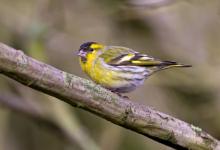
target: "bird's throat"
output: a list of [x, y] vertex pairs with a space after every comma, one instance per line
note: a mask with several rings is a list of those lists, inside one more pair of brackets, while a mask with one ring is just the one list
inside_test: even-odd
[[86, 63], [87, 59], [86, 57], [79, 57], [81, 58], [81, 62], [84, 63]]

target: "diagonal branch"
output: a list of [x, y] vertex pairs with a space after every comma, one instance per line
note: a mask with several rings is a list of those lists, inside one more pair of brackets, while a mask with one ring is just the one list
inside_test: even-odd
[[155, 110], [143, 105], [138, 104], [126, 99], [124, 99], [92, 82], [73, 75], [57, 69], [49, 65], [45, 64], [25, 55], [21, 50], [17, 50], [0, 43], [0, 72], [5, 75], [25, 85], [48, 94], [56, 97], [76, 107], [82, 108], [125, 128], [126, 128], [146, 136], [159, 142], [174, 148], [179, 149], [212, 150], [210, 149], [218, 150], [220, 149], [220, 145], [219, 141], [208, 134], [201, 129], [185, 122], [163, 113]]

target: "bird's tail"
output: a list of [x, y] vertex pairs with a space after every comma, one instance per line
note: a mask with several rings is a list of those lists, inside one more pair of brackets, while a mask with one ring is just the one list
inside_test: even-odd
[[191, 65], [178, 63], [173, 61], [163, 61], [157, 66], [162, 69], [167, 69], [173, 67], [193, 67]]
[[172, 61], [160, 61], [160, 64], [155, 65], [149, 68], [148, 69], [148, 75], [145, 77], [147, 77], [159, 71], [175, 67], [191, 67], [193, 66], [179, 63]]

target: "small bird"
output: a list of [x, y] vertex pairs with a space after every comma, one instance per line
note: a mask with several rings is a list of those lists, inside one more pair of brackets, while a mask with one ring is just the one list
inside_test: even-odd
[[80, 48], [77, 53], [79, 57], [80, 64], [83, 71], [96, 83], [118, 94], [130, 92], [134, 90], [144, 82], [144, 80], [154, 73], [161, 70], [166, 69], [173, 67], [191, 67], [191, 65], [186, 65], [182, 64], [172, 61], [163, 61], [159, 59], [154, 58], [145, 54], [142, 54], [129, 48], [118, 46], [106, 46], [96, 42], [86, 42], [80, 46]]

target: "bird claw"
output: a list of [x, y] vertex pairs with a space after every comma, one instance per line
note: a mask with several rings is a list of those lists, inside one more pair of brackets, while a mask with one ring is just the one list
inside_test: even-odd
[[111, 91], [116, 94], [120, 97], [125, 99], [129, 99], [129, 97], [121, 94], [122, 93], [117, 92], [113, 91], [115, 92]]

